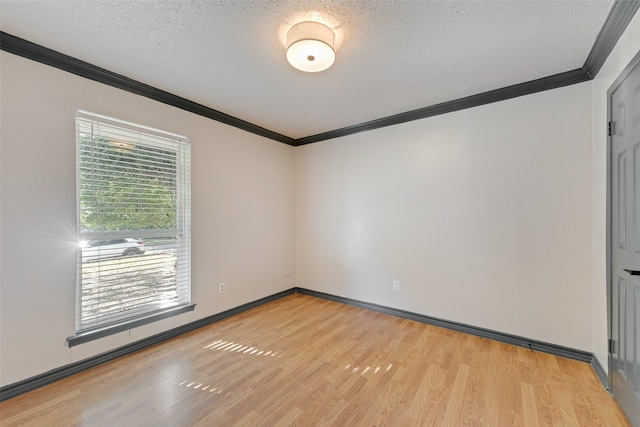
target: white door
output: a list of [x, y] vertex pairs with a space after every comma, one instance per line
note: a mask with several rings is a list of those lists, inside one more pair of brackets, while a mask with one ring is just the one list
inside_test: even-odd
[[628, 74], [626, 69], [619, 84], [614, 84], [609, 100], [611, 122], [610, 157], [610, 233], [609, 237], [610, 247], [610, 327], [611, 338], [610, 359], [610, 382], [613, 394], [634, 427], [640, 427], [640, 63], [636, 63]]

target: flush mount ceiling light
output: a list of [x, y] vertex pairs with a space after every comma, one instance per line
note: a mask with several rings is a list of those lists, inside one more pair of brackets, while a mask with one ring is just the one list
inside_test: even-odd
[[307, 21], [296, 24], [287, 32], [287, 59], [292, 66], [297, 69], [306, 72], [319, 72], [327, 69], [335, 62], [334, 40], [335, 36], [332, 30], [323, 24], [316, 22]]

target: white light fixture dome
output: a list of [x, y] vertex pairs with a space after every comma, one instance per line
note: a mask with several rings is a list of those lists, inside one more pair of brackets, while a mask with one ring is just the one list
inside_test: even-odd
[[296, 24], [287, 32], [287, 59], [292, 66], [297, 69], [306, 72], [318, 72], [326, 70], [334, 63], [335, 59], [334, 41], [335, 37], [333, 31], [322, 23], [308, 21]]

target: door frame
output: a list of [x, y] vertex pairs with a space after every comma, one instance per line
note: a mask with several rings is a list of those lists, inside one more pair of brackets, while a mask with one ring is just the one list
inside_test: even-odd
[[[612, 368], [612, 355], [611, 348], [609, 344], [613, 338], [613, 322], [612, 279], [611, 275], [612, 271], [612, 246], [613, 242], [612, 217], [611, 194], [613, 182], [611, 161], [612, 157], [612, 136], [607, 133], [606, 174], [607, 178], [606, 189], [606, 281], [607, 306], [608, 366], [608, 372], [607, 389], [612, 392], [613, 371]], [[607, 128], [612, 119], [612, 94], [640, 62], [640, 52], [639, 50], [611, 85], [607, 91]]]

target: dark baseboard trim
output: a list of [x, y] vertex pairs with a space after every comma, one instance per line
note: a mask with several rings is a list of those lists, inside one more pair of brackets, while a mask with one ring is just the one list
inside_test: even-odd
[[582, 68], [499, 89], [366, 122], [297, 139], [289, 137], [148, 85], [4, 32], [0, 31], [0, 49], [77, 75], [164, 103], [273, 140], [293, 146], [299, 146], [439, 115], [492, 103], [591, 80], [596, 76], [622, 34], [640, 6], [639, 0], [615, 0], [613, 5]]
[[118, 348], [78, 362], [61, 367], [0, 388], [0, 402], [17, 396], [62, 379], [121, 357], [152, 346], [227, 318], [294, 293], [296, 289], [292, 288], [225, 311], [178, 327], [152, 336]]
[[81, 361], [64, 366], [0, 388], [0, 402], [4, 401], [89, 369], [179, 336], [183, 334], [225, 319], [256, 307], [292, 294], [297, 293], [324, 299], [415, 321], [490, 339], [588, 363], [591, 365], [605, 389], [608, 389], [608, 379], [604, 370], [594, 354], [580, 350], [570, 348], [464, 324], [371, 303], [302, 288], [296, 287], [266, 297], [149, 337]]
[[530, 349], [583, 362], [589, 363], [606, 389], [607, 387], [607, 377], [604, 370], [593, 353], [549, 343], [478, 327], [402, 310], [325, 293], [297, 287], [294, 292], [306, 295], [342, 303], [407, 319], [452, 330]]
[[609, 390], [609, 380], [606, 373], [604, 369], [595, 355], [592, 355], [592, 360], [590, 364], [598, 378], [604, 387], [605, 389]]
[[82, 77], [139, 95], [182, 109], [243, 130], [261, 136], [290, 145], [294, 145], [294, 139], [192, 101], [140, 82], [42, 46], [4, 32], [0, 30], [0, 49], [16, 55], [60, 69]]

